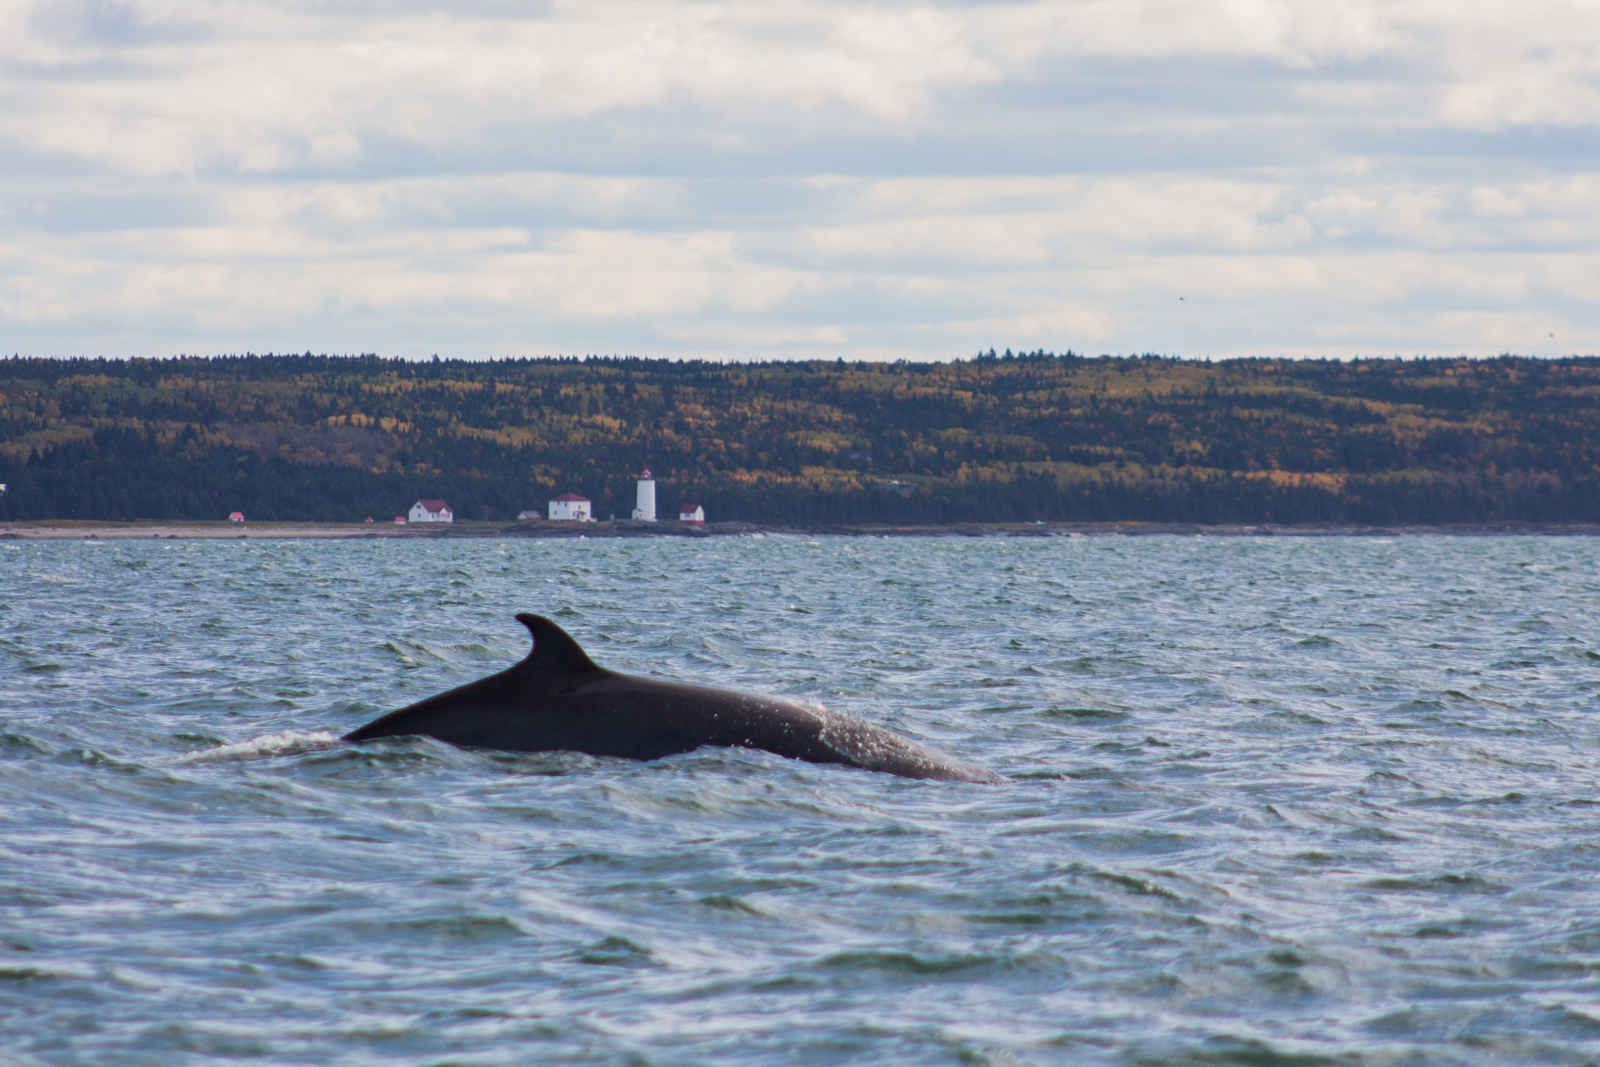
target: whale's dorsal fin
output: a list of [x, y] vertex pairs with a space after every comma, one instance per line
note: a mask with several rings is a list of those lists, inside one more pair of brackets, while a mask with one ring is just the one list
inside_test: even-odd
[[553, 674], [572, 674], [599, 671], [597, 667], [573, 638], [558, 625], [547, 618], [529, 613], [520, 613], [515, 617], [528, 628], [534, 641], [534, 647], [518, 668]]

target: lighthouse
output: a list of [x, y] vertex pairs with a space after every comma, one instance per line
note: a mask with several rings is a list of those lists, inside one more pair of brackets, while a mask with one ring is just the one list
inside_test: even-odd
[[632, 516], [635, 521], [656, 522], [656, 508], [655, 485], [651, 472], [648, 468], [640, 473], [637, 483], [636, 504]]

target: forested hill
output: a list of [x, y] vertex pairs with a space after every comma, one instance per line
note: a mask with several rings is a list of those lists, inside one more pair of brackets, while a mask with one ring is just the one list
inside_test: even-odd
[[591, 497], [598, 518], [632, 508], [632, 472], [653, 468], [663, 515], [685, 501], [704, 503], [711, 521], [1016, 521], [1033, 519], [1408, 523], [1600, 521], [1600, 359], [1238, 361], [1211, 364], [1158, 358], [1087, 358], [1038, 354], [933, 364], [820, 362], [735, 364], [629, 359], [404, 362], [373, 357], [263, 356], [131, 361], [0, 359], [0, 518], [220, 518], [236, 508], [257, 519], [387, 519], [421, 497], [444, 497], [462, 519], [508, 519], [567, 490]]

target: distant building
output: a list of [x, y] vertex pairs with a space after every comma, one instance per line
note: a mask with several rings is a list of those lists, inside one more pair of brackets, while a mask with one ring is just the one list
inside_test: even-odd
[[524, 509], [517, 514], [517, 521], [527, 521], [540, 519], [541, 516], [537, 509]]
[[637, 483], [636, 504], [632, 514], [633, 520], [655, 523], [656, 516], [655, 483], [648, 467], [640, 473]]
[[243, 512], [236, 510], [231, 512], [228, 517], [228, 522], [235, 524], [242, 524], [246, 521]]
[[453, 513], [445, 501], [437, 499], [419, 499], [411, 508], [408, 514], [408, 520], [412, 523], [424, 523], [428, 522], [453, 523]]
[[680, 506], [678, 519], [682, 523], [703, 525], [706, 521], [703, 506], [698, 504]]
[[549, 501], [548, 506], [548, 519], [559, 521], [593, 521], [590, 499], [574, 493], [566, 493]]
[[407, 517], [398, 515], [393, 517], [393, 524], [399, 525], [403, 525], [407, 524]]

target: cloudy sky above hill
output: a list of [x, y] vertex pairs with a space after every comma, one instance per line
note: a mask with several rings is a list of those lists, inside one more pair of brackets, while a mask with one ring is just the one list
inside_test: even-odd
[[1600, 352], [1600, 13], [1595, 3], [1078, 0], [1048, 3], [576, 3], [185, 0], [0, 1], [0, 347], [25, 354], [157, 355], [275, 350], [474, 356], [603, 353], [703, 357], [956, 358], [989, 348], [1226, 355], [1552, 354]]

